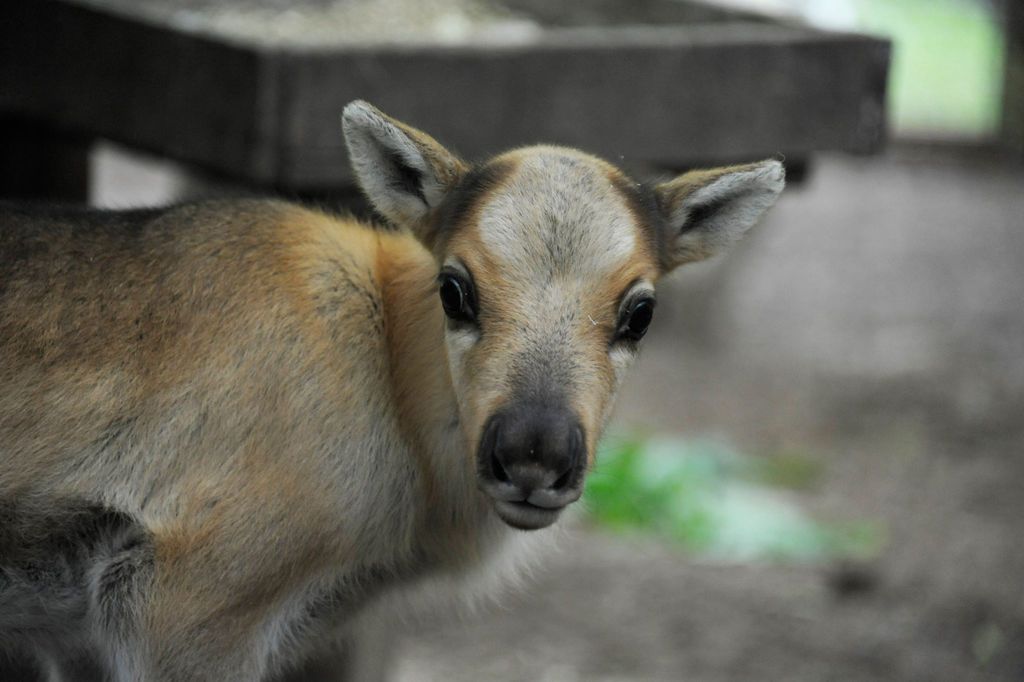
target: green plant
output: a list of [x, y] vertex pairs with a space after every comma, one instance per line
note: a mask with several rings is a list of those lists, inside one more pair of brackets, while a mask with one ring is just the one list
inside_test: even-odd
[[811, 488], [823, 469], [819, 461], [793, 453], [765, 458], [746, 457], [722, 443], [710, 440], [622, 437], [608, 438], [598, 457], [598, 465], [588, 480], [586, 499], [590, 516], [599, 527], [622, 533], [646, 533], [661, 536], [693, 552], [730, 559], [814, 559], [837, 556], [868, 557], [880, 551], [883, 535], [879, 525], [862, 521], [829, 525], [814, 521], [803, 511], [791, 490]]

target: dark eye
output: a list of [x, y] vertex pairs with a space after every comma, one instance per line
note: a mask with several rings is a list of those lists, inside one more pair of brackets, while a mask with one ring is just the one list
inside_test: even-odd
[[452, 273], [444, 272], [439, 276], [439, 294], [444, 311], [449, 318], [457, 321], [470, 322], [475, 319], [475, 312], [473, 302], [471, 284], [460, 276]]
[[617, 338], [635, 342], [640, 340], [645, 334], [652, 320], [655, 302], [653, 298], [640, 298], [631, 305], [622, 316], [617, 333]]

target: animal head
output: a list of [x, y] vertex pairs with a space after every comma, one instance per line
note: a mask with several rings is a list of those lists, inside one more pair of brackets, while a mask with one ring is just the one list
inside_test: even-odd
[[481, 489], [490, 497], [499, 516], [511, 526], [526, 529], [546, 527], [578, 497], [618, 389], [654, 314], [658, 279], [682, 264], [711, 257], [741, 238], [773, 203], [784, 186], [784, 167], [776, 160], [688, 173], [652, 187], [638, 185], [611, 164], [576, 150], [552, 146], [526, 147], [502, 154], [478, 166], [469, 166], [425, 134], [391, 118], [365, 102], [348, 104], [341, 118], [355, 175], [372, 204], [389, 221], [410, 230], [435, 257], [437, 268], [437, 306], [444, 311], [447, 360], [463, 426]]

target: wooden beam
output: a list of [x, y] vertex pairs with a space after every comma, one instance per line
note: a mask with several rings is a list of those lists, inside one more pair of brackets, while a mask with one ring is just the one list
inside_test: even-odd
[[1019, 154], [1024, 155], [1024, 3], [1014, 0], [1004, 0], [1003, 7], [1006, 53], [1002, 118], [1002, 138], [1007, 146]]
[[[0, 110], [14, 111], [267, 186], [312, 193], [351, 182], [339, 124], [340, 109], [351, 99], [364, 98], [426, 130], [471, 159], [512, 146], [544, 141], [578, 146], [631, 165], [671, 166], [732, 161], [781, 154], [798, 158], [823, 149], [868, 153], [879, 150], [885, 141], [885, 97], [890, 49], [887, 41], [741, 17], [712, 17], [709, 10], [682, 12], [676, 0], [646, 0], [635, 7], [657, 18], [680, 16], [680, 22], [604, 25], [592, 17], [578, 26], [553, 15], [534, 40], [496, 44], [472, 40], [457, 45], [423, 44], [307, 47], [226, 36], [125, 10], [117, 12], [70, 0], [0, 3]], [[590, 2], [596, 17], [619, 3]]]

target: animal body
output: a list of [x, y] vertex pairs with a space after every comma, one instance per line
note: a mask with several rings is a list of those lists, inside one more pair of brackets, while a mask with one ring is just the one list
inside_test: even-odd
[[537, 539], [579, 495], [618, 387], [653, 316], [658, 278], [683, 263], [706, 258], [738, 239], [776, 199], [785, 181], [777, 160], [690, 173], [651, 187], [636, 184], [614, 166], [576, 150], [549, 146], [520, 148], [473, 167], [429, 137], [362, 102], [353, 102], [341, 117], [354, 171], [370, 202], [395, 229], [384, 229], [275, 200], [231, 200], [125, 212], [0, 207], [0, 651], [30, 651], [54, 681], [92, 673], [116, 681], [266, 680], [316, 655], [358, 615], [410, 591], [497, 572]]

